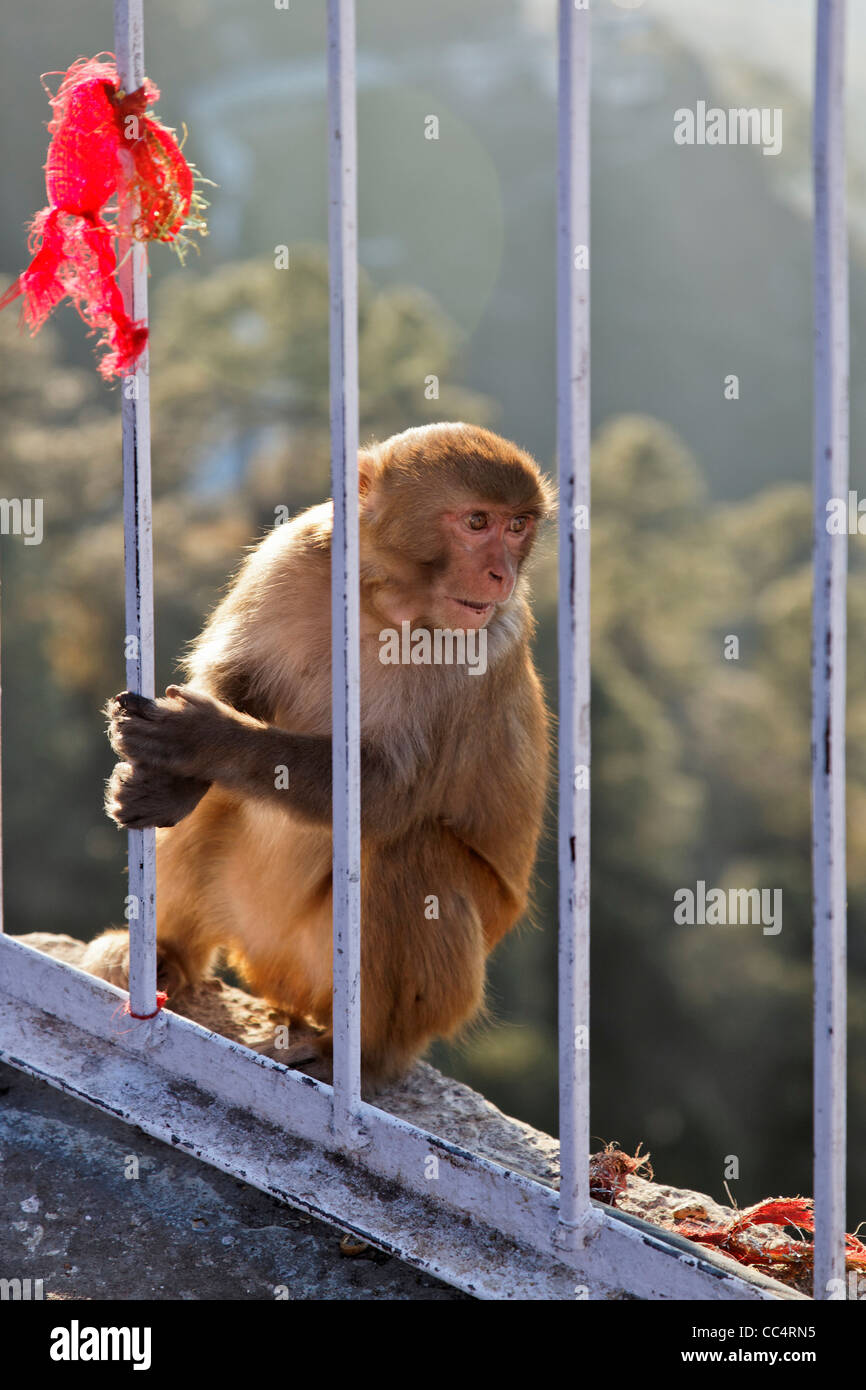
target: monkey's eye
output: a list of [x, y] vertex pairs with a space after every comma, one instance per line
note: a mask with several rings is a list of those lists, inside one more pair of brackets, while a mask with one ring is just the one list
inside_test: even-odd
[[483, 529], [487, 526], [487, 514], [482, 512], [477, 512], [470, 515], [467, 519], [467, 525], [474, 531], [479, 531]]
[[518, 534], [523, 533], [527, 528], [528, 518], [524, 516], [513, 517], [510, 523], [510, 532]]

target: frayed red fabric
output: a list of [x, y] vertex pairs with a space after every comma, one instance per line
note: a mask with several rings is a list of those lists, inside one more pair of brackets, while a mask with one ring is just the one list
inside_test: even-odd
[[35, 334], [59, 302], [69, 297], [92, 332], [99, 333], [100, 373], [106, 379], [133, 371], [148, 342], [147, 324], [129, 319], [117, 281], [117, 208], [105, 207], [123, 189], [133, 211], [129, 233], [135, 240], [174, 242], [184, 237], [194, 200], [194, 175], [172, 132], [147, 111], [159, 98], [159, 90], [147, 80], [136, 92], [123, 93], [113, 54], [78, 59], [65, 74], [56, 95], [51, 97], [52, 119], [47, 128], [51, 137], [45, 168], [48, 205], [33, 217], [29, 234], [30, 265], [0, 299], [0, 310], [22, 296], [22, 319]]
[[[786, 1239], [781, 1230], [765, 1240], [756, 1239], [756, 1233], [763, 1227], [792, 1227], [808, 1233], [814, 1233], [814, 1212], [812, 1199], [780, 1197], [764, 1201], [739, 1212], [726, 1224], [714, 1224], [707, 1221], [686, 1221], [677, 1226], [679, 1233], [696, 1243], [716, 1248], [741, 1263], [782, 1278], [791, 1275], [791, 1282], [798, 1272], [810, 1274], [813, 1267], [813, 1246], [806, 1241]], [[847, 1269], [866, 1270], [866, 1246], [855, 1234], [845, 1234]]]

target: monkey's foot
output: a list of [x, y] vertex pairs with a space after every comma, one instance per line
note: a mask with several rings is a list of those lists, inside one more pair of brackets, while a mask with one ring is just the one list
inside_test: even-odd
[[196, 806], [209, 788], [210, 783], [202, 779], [179, 776], [149, 764], [121, 762], [117, 764], [108, 784], [106, 794], [106, 813], [119, 825], [129, 829], [173, 826], [189, 814]]
[[277, 1061], [288, 1067], [301, 1071], [319, 1080], [331, 1083], [333, 1074], [332, 1054], [332, 1036], [322, 1030], [297, 1033], [290, 1031], [288, 1039], [284, 1041], [278, 1029], [274, 1039], [255, 1047], [256, 1051]]
[[[90, 942], [81, 961], [82, 969], [122, 989], [128, 989], [129, 967], [129, 943], [128, 932], [121, 930], [111, 930]], [[160, 945], [157, 952], [157, 987], [171, 997], [194, 984], [178, 953], [170, 946]]]

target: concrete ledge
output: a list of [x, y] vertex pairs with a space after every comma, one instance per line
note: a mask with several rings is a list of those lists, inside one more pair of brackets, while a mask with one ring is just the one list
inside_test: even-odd
[[[419, 1063], [400, 1083], [377, 1093], [374, 1103], [389, 1112], [456, 1145], [550, 1186], [558, 1181], [558, 1145], [551, 1137], [507, 1116], [468, 1087], [444, 1077], [427, 1064]], [[254, 1048], [268, 1044], [279, 1019], [264, 1003], [219, 981], [213, 980], [173, 1002], [173, 1010], [212, 1030]], [[677, 1215], [704, 1215], [711, 1220], [724, 1220], [731, 1214], [708, 1197], [631, 1177], [618, 1205], [619, 1210], [675, 1233]], [[291, 1297], [414, 1297], [459, 1296], [433, 1281], [392, 1260], [402, 1277], [393, 1284], [403, 1292], [314, 1294], [302, 1292], [291, 1292]], [[85, 946], [70, 938], [39, 933], [18, 939], [23, 943], [73, 965], [79, 965]], [[274, 1297], [263, 1288], [259, 1293], [164, 1292], [160, 1297]], [[739, 1277], [770, 1291], [784, 1292], [778, 1284], [724, 1261]], [[122, 1224], [128, 1222], [128, 1207], [133, 1189], [123, 1177], [116, 1195], [124, 1206], [114, 1214]], [[80, 1125], [85, 1132], [114, 1122], [86, 1111]], [[20, 1198], [21, 1212], [40, 1210], [43, 1199], [37, 1192]], [[208, 1186], [232, 1180], [204, 1171], [198, 1181]], [[145, 1297], [154, 1295], [145, 1291], [94, 1296]], [[165, 1168], [165, 1157], [157, 1144], [156, 1168]], [[164, 1231], [167, 1246], [176, 1243], [177, 1231]], [[416, 1293], [418, 1278], [426, 1278], [427, 1293]], [[39, 1149], [36, 1133], [42, 1129], [34, 1119], [32, 1138]], [[333, 1249], [333, 1232], [320, 1237]], [[55, 1105], [75, 1105], [66, 1098], [55, 1098]], [[166, 1288], [165, 1276], [157, 1287]], [[256, 1200], [270, 1200], [261, 1193]], [[42, 1243], [39, 1237], [31, 1253]], [[4, 1277], [17, 1277], [13, 1270]], [[35, 1231], [26, 1237], [33, 1242]], [[321, 1232], [329, 1230], [315, 1223]]]

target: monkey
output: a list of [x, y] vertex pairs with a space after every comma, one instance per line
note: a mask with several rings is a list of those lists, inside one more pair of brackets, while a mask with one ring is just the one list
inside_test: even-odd
[[[548, 770], [549, 714], [530, 648], [534, 627], [525, 568], [540, 526], [554, 508], [553, 489], [529, 454], [486, 429], [458, 422], [416, 427], [359, 451], [361, 803], [361, 1055], [364, 1086], [399, 1078], [434, 1038], [454, 1036], [483, 1006], [487, 956], [526, 911], [544, 810]], [[221, 958], [305, 1034], [274, 1057], [328, 1080], [332, 1056], [331, 503], [327, 501], [272, 529], [252, 550], [187, 654], [184, 685], [170, 685], [158, 700], [124, 691], [108, 702], [109, 738], [119, 761], [107, 786], [106, 811], [120, 827], [157, 829], [157, 935], [160, 984], [171, 992], [198, 984]], [[436, 630], [487, 644], [485, 665], [383, 660], [383, 633], [400, 631], [415, 639]], [[90, 943], [83, 968], [124, 987], [128, 970], [128, 933], [112, 929]]]

